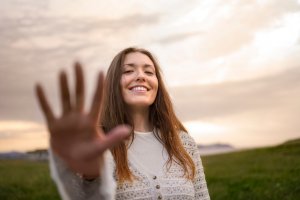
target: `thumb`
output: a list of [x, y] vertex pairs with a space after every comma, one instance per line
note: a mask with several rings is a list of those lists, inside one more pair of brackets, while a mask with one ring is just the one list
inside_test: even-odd
[[111, 148], [115, 146], [125, 139], [129, 136], [132, 129], [130, 126], [126, 125], [119, 125], [110, 131], [100, 140], [95, 141], [92, 148], [95, 155], [98, 155], [102, 153], [106, 150]]

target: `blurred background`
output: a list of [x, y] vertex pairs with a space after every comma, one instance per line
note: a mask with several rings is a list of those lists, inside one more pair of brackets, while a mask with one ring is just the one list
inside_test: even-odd
[[86, 81], [88, 101], [90, 102], [98, 71], [107, 69], [113, 57], [121, 50], [130, 46], [144, 47], [154, 53], [159, 61], [177, 113], [180, 118], [198, 143], [204, 145], [220, 143], [228, 144], [238, 148], [243, 148], [269, 146], [300, 137], [300, 0], [252, 0], [242, 1], [232, 0], [224, 1], [218, 0], [186, 1], [182, 0], [166, 1], [143, 1], [135, 0], [125, 1], [75, 0], [71, 1], [63, 0], [0, 0], [0, 151], [26, 151], [48, 147], [48, 138], [44, 119], [39, 109], [34, 93], [34, 84], [40, 82], [44, 87], [57, 116], [61, 114], [60, 107], [57, 75], [61, 69], [66, 69], [71, 77], [70, 82], [74, 85], [72, 65], [75, 61], [83, 62]]
[[28, 200], [33, 199], [59, 199], [55, 184], [50, 180], [47, 158], [48, 138], [45, 122], [34, 95], [34, 87], [37, 82], [42, 83], [57, 117], [61, 114], [58, 85], [58, 74], [63, 68], [69, 73], [70, 86], [74, 85], [73, 63], [78, 60], [83, 64], [86, 81], [87, 99], [86, 109], [89, 106], [99, 70], [106, 71], [113, 57], [121, 50], [130, 46], [142, 47], [151, 51], [158, 59], [178, 116], [199, 145], [211, 199], [249, 199], [296, 200], [300, 199], [300, 16], [300, 0], [194, 0], [150, 1], [130, 0], [126, 1], [82, 0], [0, 0], [0, 199]]

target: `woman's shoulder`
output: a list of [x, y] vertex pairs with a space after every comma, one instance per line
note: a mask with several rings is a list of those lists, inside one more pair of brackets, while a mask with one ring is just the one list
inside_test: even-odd
[[185, 149], [193, 149], [197, 148], [197, 145], [194, 139], [189, 133], [182, 131], [180, 131], [179, 134], [179, 136], [183, 145]]

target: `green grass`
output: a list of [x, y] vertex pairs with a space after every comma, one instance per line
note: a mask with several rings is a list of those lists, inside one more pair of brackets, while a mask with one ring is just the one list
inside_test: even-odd
[[[212, 200], [261, 200], [300, 200], [300, 140], [293, 140], [278, 146], [273, 147], [256, 149], [231, 153], [211, 156], [206, 156], [202, 157], [204, 167], [209, 190]], [[48, 200], [59, 199], [58, 193], [54, 184], [50, 179], [48, 166], [47, 162], [39, 162], [20, 160], [0, 160], [0, 200], [8, 200], [35, 200], [39, 199]]]
[[0, 160], [0, 199], [3, 200], [51, 200], [60, 199], [57, 192], [56, 188], [49, 175], [48, 162], [42, 162], [19, 160], [8, 160], [6, 161]]
[[300, 200], [300, 140], [293, 140], [278, 146], [224, 154], [204, 157], [202, 158], [205, 169], [206, 177], [211, 197], [214, 200], [222, 199], [249, 200], [284, 200]]

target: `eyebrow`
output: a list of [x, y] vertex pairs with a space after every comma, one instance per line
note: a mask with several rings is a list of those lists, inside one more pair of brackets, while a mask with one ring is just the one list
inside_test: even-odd
[[[133, 63], [127, 63], [123, 65], [126, 66], [136, 67], [137, 66]], [[155, 67], [153, 65], [149, 64], [145, 64], [142, 66], [146, 68], [151, 67]]]

